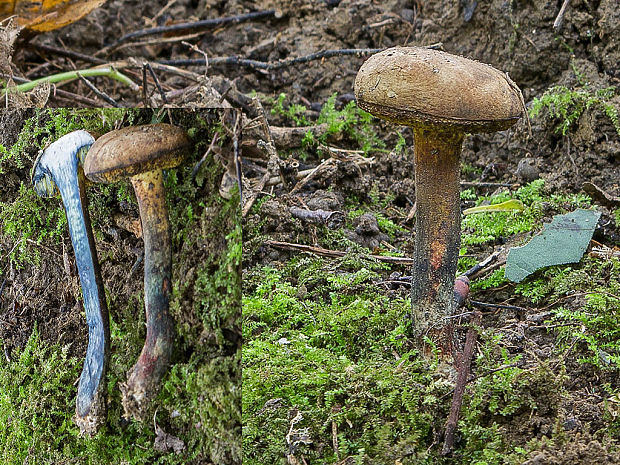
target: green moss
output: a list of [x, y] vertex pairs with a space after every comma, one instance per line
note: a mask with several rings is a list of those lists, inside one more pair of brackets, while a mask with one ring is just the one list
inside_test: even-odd
[[[286, 437], [291, 425], [290, 409], [300, 412], [303, 418], [295, 428], [306, 428], [311, 443], [299, 445], [308, 464], [331, 463], [338, 461], [329, 440], [333, 428], [337, 428], [340, 458], [350, 455], [377, 463], [393, 463], [403, 450], [414, 450], [419, 458], [425, 455], [424, 444], [433, 424], [431, 411], [443, 387], [434, 384], [427, 364], [417, 361], [404, 336], [408, 325], [403, 318], [409, 305], [407, 300], [389, 301], [371, 291], [369, 287], [360, 285], [369, 275], [367, 270], [328, 278], [330, 292], [325, 301], [299, 296], [297, 291], [280, 272], [272, 268], [263, 268], [249, 274], [250, 286], [256, 285], [254, 291], [244, 298], [244, 346], [243, 350], [244, 386], [243, 404], [244, 420], [244, 464], [285, 463]], [[318, 285], [306, 276], [299, 276], [307, 288]], [[405, 365], [397, 369], [400, 360], [394, 358], [393, 352], [401, 352]], [[313, 262], [309, 267], [316, 270], [319, 263]], [[351, 286], [360, 292], [344, 291]]]
[[591, 108], [595, 108], [605, 114], [614, 126], [616, 131], [620, 136], [620, 121], [618, 115], [618, 110], [610, 101], [618, 91], [614, 86], [592, 91], [585, 83], [579, 87], [570, 89], [565, 86], [554, 86], [549, 89], [540, 97], [534, 98], [529, 114], [533, 118], [539, 116], [543, 110], [546, 110], [551, 118], [557, 120], [556, 132], [566, 135], [581, 116], [583, 112]]
[[[135, 238], [110, 241], [108, 228], [120, 206], [138, 211], [133, 190], [128, 182], [89, 186], [90, 211], [102, 261], [116, 278], [106, 283], [106, 295], [111, 317], [112, 352], [108, 380], [109, 406], [108, 422], [94, 439], [79, 438], [72, 419], [76, 390], [73, 385], [83, 361], [66, 358], [66, 350], [34, 339], [29, 352], [36, 362], [31, 370], [28, 360], [15, 360], [10, 366], [0, 362], [0, 382], [8, 383], [19, 370], [41, 371], [48, 379], [31, 375], [24, 377], [22, 385], [2, 390], [5, 414], [20, 420], [20, 429], [0, 435], [0, 450], [10, 456], [15, 448], [15, 460], [1, 463], [24, 463], [23, 450], [33, 463], [54, 464], [69, 461], [92, 464], [196, 464], [200, 463], [239, 464], [241, 455], [240, 422], [241, 411], [240, 372], [241, 231], [238, 193], [230, 200], [221, 199], [216, 188], [225, 169], [212, 156], [205, 161], [194, 179], [191, 175], [193, 166], [204, 154], [214, 132], [220, 130], [220, 113], [206, 110], [201, 112], [180, 111], [173, 114], [175, 124], [194, 129], [195, 149], [184, 166], [169, 172], [166, 181], [168, 203], [173, 235], [173, 290], [170, 307], [176, 321], [175, 353], [159, 396], [153, 401], [150, 421], [126, 423], [120, 420], [123, 414], [119, 385], [138, 356], [145, 337], [144, 305], [140, 271], [125, 281], [133, 262], [131, 254], [119, 249], [130, 247]], [[35, 261], [31, 254], [38, 252], [38, 260], [58, 260], [58, 254], [47, 254], [67, 232], [60, 198], [40, 200], [26, 181], [22, 183], [17, 195], [3, 203], [0, 213], [6, 221], [0, 235], [4, 244], [23, 239], [26, 250], [15, 249], [27, 263]], [[157, 115], [147, 110], [81, 113], [62, 110], [58, 113], [43, 111], [34, 113], [22, 133], [39, 131], [40, 126], [55, 128], [64, 118], [68, 122], [60, 129], [40, 130], [51, 141], [63, 132], [85, 127], [104, 132], [119, 124], [148, 123], [155, 119], [167, 118], [167, 112]], [[158, 452], [152, 447], [155, 437], [154, 414], [157, 425], [186, 442], [186, 450], [180, 454]], [[29, 166], [20, 166], [16, 156], [5, 160], [4, 167], [26, 180]], [[23, 162], [33, 158], [35, 152], [24, 157]], [[123, 267], [121, 283], [117, 267]], [[84, 114], [93, 119], [89, 124], [83, 118]], [[23, 446], [15, 446], [17, 438], [23, 441]], [[44, 146], [42, 139], [35, 146]]]
[[553, 309], [553, 323], [558, 324], [557, 331], [562, 350], [575, 343], [580, 343], [583, 351], [578, 360], [583, 363], [589, 363], [604, 371], [620, 371], [620, 330], [618, 323], [620, 312], [620, 260], [614, 259], [602, 262], [598, 259], [586, 257], [581, 265], [545, 271], [545, 283], [538, 283], [537, 288], [530, 288], [530, 292], [537, 292], [536, 296], [547, 294], [552, 299], [566, 298], [572, 294], [582, 294], [584, 303], [576, 308], [563, 305]]
[[[329, 138], [333, 136], [346, 137], [355, 142], [355, 146], [360, 148], [366, 155], [374, 150], [383, 149], [385, 145], [375, 132], [372, 123], [372, 115], [358, 108], [354, 101], [343, 106], [340, 110], [336, 110], [336, 102], [337, 94], [333, 94], [322, 107], [316, 122], [309, 121], [305, 115], [307, 107], [297, 104], [286, 104], [286, 94], [281, 93], [273, 104], [271, 112], [293, 122], [297, 126], [309, 126], [313, 124], [327, 124], [327, 129], [325, 133], [317, 137], [310, 129], [303, 139], [303, 146], [307, 148], [315, 146], [319, 143], [324, 144], [328, 143]], [[399, 145], [400, 147], [405, 143], [403, 138]]]
[[543, 202], [562, 212], [570, 211], [576, 208], [585, 208], [591, 205], [590, 198], [582, 194], [550, 195], [545, 192], [544, 180], [538, 179], [520, 188], [512, 194], [507, 191], [488, 197], [480, 196], [475, 204], [479, 205], [486, 201], [493, 205], [513, 199], [517, 199], [524, 203], [526, 208], [522, 211], [481, 213], [468, 215], [463, 218], [462, 225], [463, 234], [461, 242], [464, 247], [492, 242], [500, 238], [506, 238], [518, 234], [532, 231], [540, 226], [544, 215], [543, 208]]

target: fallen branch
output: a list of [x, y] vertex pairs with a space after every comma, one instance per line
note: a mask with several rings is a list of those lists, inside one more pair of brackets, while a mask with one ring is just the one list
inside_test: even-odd
[[[306, 252], [321, 256], [332, 258], [340, 258], [346, 256], [348, 252], [327, 249], [320, 247], [270, 240], [268, 240], [263, 244], [276, 248], [288, 250], [294, 250]], [[412, 258], [402, 257], [380, 256], [382, 255], [369, 254], [368, 257], [387, 263], [403, 265], [411, 265], [415, 262]]]

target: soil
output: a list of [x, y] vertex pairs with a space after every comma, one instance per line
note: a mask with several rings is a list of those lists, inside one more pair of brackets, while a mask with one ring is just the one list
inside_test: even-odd
[[[561, 85], [571, 88], [587, 82], [591, 90], [620, 85], [620, 11], [616, 0], [573, 0], [568, 7], [560, 33], [552, 28], [562, 2], [558, 0], [423, 1], [321, 0], [257, 1], [177, 0], [161, 18], [168, 22], [214, 18], [276, 8], [276, 17], [217, 27], [190, 41], [210, 57], [237, 56], [269, 63], [328, 49], [362, 48], [384, 48], [397, 45], [428, 45], [440, 43], [445, 51], [488, 63], [508, 73], [522, 91], [526, 107], [550, 87]], [[531, 135], [525, 120], [506, 132], [470, 136], [465, 139], [462, 160], [472, 168], [462, 175], [466, 181], [520, 184], [542, 176], [550, 193], [579, 193], [585, 180], [593, 183], [611, 195], [620, 196], [620, 139], [608, 117], [595, 107], [586, 109], [566, 137], [556, 131], [558, 121], [545, 116], [531, 120]], [[361, 166], [353, 160], [337, 160], [334, 167], [293, 194], [281, 185], [266, 188], [272, 195], [244, 219], [245, 269], [260, 264], [282, 264], [294, 253], [263, 246], [265, 238], [316, 245], [316, 229], [291, 217], [290, 206], [343, 211], [347, 197], [354, 196], [363, 202], [374, 185], [381, 196], [392, 195], [394, 199], [387, 208], [408, 209], [414, 196], [412, 151], [398, 152], [375, 152], [372, 166]], [[221, 93], [235, 105], [234, 91], [258, 94], [267, 110], [280, 93], [286, 93], [288, 102], [307, 106], [306, 115], [311, 121], [328, 98], [336, 92], [338, 107], [353, 99], [353, 83], [364, 56], [340, 56], [268, 71], [233, 65], [214, 64], [184, 68], [196, 74], [189, 78], [170, 72], [156, 71], [166, 91], [188, 89], [198, 81], [200, 88], [170, 101], [173, 105], [197, 106], [214, 103], [205, 96]], [[526, 464], [585, 463], [618, 463], [605, 441], [588, 436], [604, 426], [605, 405], [591, 393], [592, 373], [575, 361], [569, 378], [564, 383], [571, 395], [561, 400], [544, 385], [532, 394], [544, 408], [535, 415], [522, 411], [502, 426], [518, 444], [550, 433], [558, 417], [565, 418], [567, 434], [574, 434], [561, 460], [553, 445], [544, 445]], [[33, 38], [31, 44], [56, 45], [92, 56], [129, 31], [153, 26], [152, 18], [166, 5], [167, 1], [141, 2], [139, 7], [125, 0], [113, 0], [72, 26]], [[64, 327], [67, 339], [82, 322], [66, 314], [74, 305], [66, 288], [48, 288], [45, 302], [34, 301], [25, 309], [12, 306], [2, 316], [9, 326], [17, 316], [34, 315], [43, 327]], [[525, 362], [550, 355], [555, 339], [545, 331], [530, 329], [526, 323], [545, 316], [506, 311], [484, 320], [485, 328], [517, 327], [513, 337], [515, 351], [529, 354]], [[91, 66], [82, 60], [64, 58], [18, 42], [12, 61], [13, 73], [32, 79], [65, 69]], [[138, 61], [202, 57], [184, 45], [175, 42], [124, 48], [98, 57], [111, 61], [137, 57]], [[347, 234], [351, 240], [372, 249], [386, 240], [371, 217], [361, 218]], [[124, 105], [143, 105], [140, 94], [99, 78], [94, 82]], [[411, 148], [413, 141], [412, 131], [375, 121], [376, 129], [388, 148], [396, 146], [398, 130]], [[596, 239], [610, 246], [618, 243], [618, 227], [610, 210], [599, 205], [607, 225], [597, 231]], [[523, 303], [508, 290], [478, 291], [476, 301]], [[32, 270], [16, 270], [10, 281], [23, 282], [23, 294], [32, 295], [39, 285]], [[411, 257], [413, 245], [410, 234], [398, 234], [390, 245]], [[94, 99], [98, 98], [77, 81], [61, 88]], [[24, 344], [23, 337], [4, 329], [0, 337], [17, 346]], [[245, 175], [257, 181], [263, 173], [251, 162], [244, 163]], [[267, 111], [270, 125], [289, 126], [291, 121]], [[316, 166], [323, 157], [317, 150], [302, 162], [308, 167]], [[264, 157], [258, 164], [264, 166], [268, 155], [252, 146], [243, 154]], [[360, 149], [350, 140], [330, 140], [343, 149]], [[72, 103], [59, 96], [50, 96], [47, 104], [60, 106]], [[492, 244], [475, 250], [480, 260], [492, 253]], [[37, 308], [61, 308], [53, 315], [37, 314]], [[284, 167], [297, 160], [300, 150], [293, 148]], [[617, 90], [610, 103], [620, 110], [620, 94]], [[141, 82], [141, 71], [126, 70], [136, 82]], [[399, 216], [402, 226], [413, 232], [413, 223]], [[609, 382], [618, 387], [618, 378], [597, 379], [596, 383]], [[576, 308], [582, 303], [576, 297], [565, 304]], [[404, 295], [409, 291], [402, 286], [390, 291]], [[76, 351], [83, 350], [83, 340], [72, 344]], [[491, 194], [496, 188], [481, 188], [476, 192]], [[9, 191], [15, 186], [9, 174]]]

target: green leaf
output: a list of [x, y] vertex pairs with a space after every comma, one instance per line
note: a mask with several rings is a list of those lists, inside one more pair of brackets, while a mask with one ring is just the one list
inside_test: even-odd
[[490, 212], [509, 211], [520, 211], [525, 210], [525, 205], [519, 200], [513, 199], [501, 203], [489, 205], [483, 205], [470, 208], [463, 211], [463, 214], [466, 215], [476, 213]]
[[567, 214], [554, 216], [551, 223], [546, 223], [541, 234], [536, 236], [527, 244], [521, 247], [510, 248], [506, 264], [505, 277], [514, 282], [519, 282], [539, 269], [547, 266], [578, 262], [582, 257], [590, 241], [601, 213], [593, 210], [580, 209]]

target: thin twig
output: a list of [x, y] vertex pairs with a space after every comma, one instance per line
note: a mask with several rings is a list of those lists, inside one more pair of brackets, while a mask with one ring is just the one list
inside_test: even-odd
[[143, 81], [142, 90], [142, 95], [144, 107], [147, 108], [149, 107], [148, 98], [148, 87], [146, 71], [146, 63], [143, 63], [142, 70], [142, 83]]
[[194, 180], [200, 168], [205, 161], [208, 156], [212, 151], [216, 144], [218, 139], [218, 133], [216, 132], [213, 137], [211, 142], [207, 150], [199, 161], [197, 162], [192, 170], [191, 174], [191, 178]]
[[482, 302], [478, 301], [470, 300], [471, 304], [477, 307], [483, 308], [500, 309], [504, 309], [522, 311], [526, 311], [527, 309], [523, 307], [509, 305], [501, 304], [495, 304]]
[[28, 43], [29, 48], [36, 50], [39, 50], [57, 55], [64, 56], [72, 59], [79, 60], [98, 65], [106, 64], [106, 60], [101, 59], [93, 56], [84, 54], [70, 50], [65, 49], [42, 44], [38, 43]]
[[114, 107], [118, 108], [122, 106], [108, 95], [104, 92], [100, 90], [80, 73], [78, 71], [77, 75], [82, 82], [92, 91], [98, 96]]
[[[386, 49], [382, 48], [368, 48], [366, 49], [344, 49], [324, 50], [300, 57], [292, 58], [275, 62], [265, 62], [243, 58], [238, 56], [218, 57], [212, 57], [208, 60], [210, 65], [234, 65], [246, 67], [257, 70], [278, 70], [293, 65], [328, 58], [339, 56], [348, 56], [352, 55], [360, 57], [371, 54], [377, 53]], [[170, 60], [161, 60], [157, 63], [178, 66], [197, 66], [205, 64], [203, 59], [172, 59]], [[442, 44], [438, 43], [425, 47], [432, 49], [437, 49], [441, 48]]]
[[162, 99], [163, 103], [166, 104], [168, 103], [165, 93], [161, 85], [159, 80], [154, 71], [150, 63], [146, 61], [146, 66], [150, 74], [153, 79]]
[[182, 41], [182, 44], [185, 45], [190, 48], [195, 52], [200, 54], [203, 55], [205, 63], [204, 62], [205, 67], [204, 76], [207, 76], [208, 72], [209, 61], [208, 54], [202, 50], [194, 44], [189, 43], [185, 41]]
[[261, 11], [227, 17], [208, 19], [194, 22], [182, 23], [140, 30], [126, 34], [113, 43], [108, 49], [114, 49], [123, 43], [136, 38], [172, 32], [187, 31], [195, 31], [207, 29], [216, 26], [227, 24], [233, 24], [254, 19], [276, 16], [276, 9]]
[[[273, 247], [288, 250], [296, 250], [311, 253], [316, 255], [334, 258], [340, 258], [346, 256], [348, 252], [327, 249], [320, 247], [271, 240], [267, 240], [264, 244]], [[415, 262], [412, 258], [402, 257], [380, 256], [382, 255], [369, 254], [368, 257], [387, 263], [403, 265], [411, 265]]]
[[50, 98], [63, 99], [70, 101], [72, 106], [75, 106], [76, 101], [84, 105], [91, 108], [100, 106], [100, 102], [90, 98], [84, 96], [60, 89], [53, 85], [52, 95], [51, 93]]
[[553, 24], [553, 28], [556, 32], [560, 32], [560, 31], [562, 27], [565, 13], [569, 4], [570, 0], [564, 0], [564, 1], [558, 14]]
[[233, 129], [233, 153], [237, 180], [240, 198], [240, 205], [243, 206], [243, 193], [242, 170], [241, 164], [240, 145], [240, 140], [242, 136], [241, 132], [242, 116], [242, 112], [238, 110], [236, 112], [235, 121]]
[[513, 189], [519, 188], [521, 185], [517, 183], [513, 184], [509, 183], [505, 183], [483, 182], [473, 182], [461, 181], [460, 184], [461, 187], [478, 187], [482, 188], [489, 187], [487, 188], [501, 187], [505, 187]]

